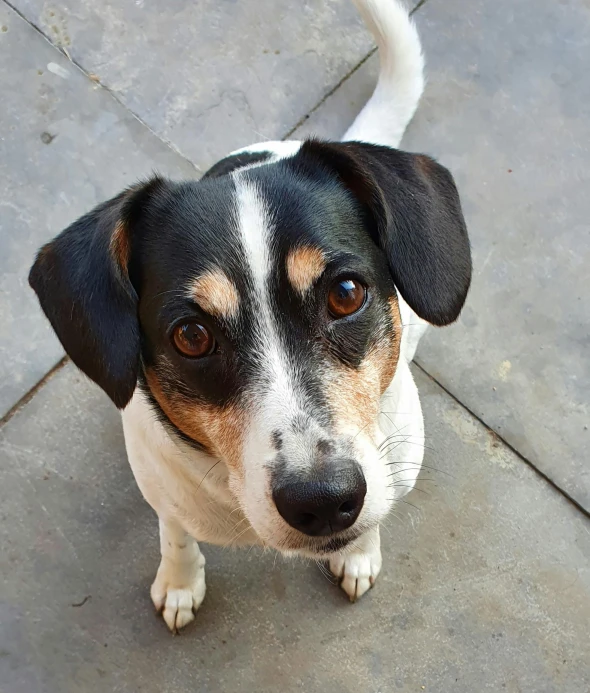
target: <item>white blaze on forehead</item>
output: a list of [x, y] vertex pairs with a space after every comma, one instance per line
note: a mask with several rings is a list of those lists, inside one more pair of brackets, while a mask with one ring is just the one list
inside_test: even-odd
[[[285, 352], [280, 338], [274, 309], [271, 304], [269, 293], [269, 278], [273, 270], [271, 249], [272, 241], [272, 220], [268, 208], [255, 183], [239, 172], [232, 175], [236, 186], [237, 218], [241, 243], [244, 250], [248, 270], [253, 280], [252, 315], [255, 322], [256, 346], [257, 357], [261, 373], [271, 384], [270, 390], [265, 393], [264, 401], [256, 403], [266, 414], [281, 412], [292, 416], [304, 406], [296, 392], [296, 364], [290, 362]], [[272, 414], [267, 423], [272, 424]]]
[[268, 212], [261, 196], [254, 183], [239, 173], [235, 173], [233, 177], [236, 188], [238, 224], [241, 242], [244, 249], [250, 272], [254, 281], [256, 294], [255, 298], [263, 305], [259, 307], [268, 308], [267, 278], [270, 272], [270, 252], [271, 232]]

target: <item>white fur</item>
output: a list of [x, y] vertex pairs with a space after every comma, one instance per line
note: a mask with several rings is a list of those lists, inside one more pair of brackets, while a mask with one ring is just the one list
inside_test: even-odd
[[380, 548], [380, 538], [379, 527], [375, 527], [356, 540], [354, 548], [349, 554], [337, 554], [330, 559], [329, 564], [331, 572], [340, 580], [340, 586], [347, 594], [353, 603], [373, 586], [382, 566], [382, 560]]
[[236, 189], [236, 200], [240, 240], [246, 256], [248, 267], [256, 286], [256, 294], [260, 303], [259, 307], [267, 316], [270, 311], [268, 303], [266, 286], [268, 277], [272, 269], [270, 259], [270, 238], [271, 230], [267, 211], [263, 200], [259, 194], [254, 183], [249, 181], [240, 172], [233, 175], [234, 182]]
[[398, 147], [404, 132], [415, 112], [424, 87], [424, 79], [423, 75], [424, 63], [420, 41], [415, 27], [403, 5], [396, 0], [353, 0], [365, 22], [375, 37], [379, 49], [380, 69], [377, 86], [372, 96], [344, 136], [343, 140], [356, 140], [394, 147]]
[[156, 609], [162, 612], [164, 620], [172, 632], [176, 632], [194, 619], [194, 613], [203, 601], [205, 594], [205, 559], [199, 549], [197, 542], [181, 528], [176, 521], [165, 521], [160, 518], [160, 532], [161, 562], [154, 582], [151, 588], [151, 596]]
[[[246, 434], [243, 478], [232, 478], [226, 465], [171, 438], [154, 416], [144, 396], [138, 390], [122, 415], [128, 458], [141, 491], [160, 518], [162, 561], [152, 588], [152, 599], [173, 631], [189, 622], [205, 595], [204, 560], [195, 539], [223, 545], [267, 543], [287, 527], [269, 501], [264, 463], [273, 454], [269, 444], [271, 431], [281, 427], [285, 418], [306, 410], [305, 398], [297, 389], [297, 374], [291, 371], [282, 354], [266, 292], [266, 279], [270, 271], [269, 237], [270, 219], [254, 186], [239, 175], [252, 164], [234, 174], [237, 194], [238, 224], [250, 271], [257, 288], [261, 363], [272, 373], [273, 387], [262, 393], [251, 415]], [[403, 331], [400, 358], [394, 378], [382, 399], [380, 416], [373, 435], [378, 445], [393, 435], [385, 461], [369, 435], [358, 432], [356, 446], [368, 485], [366, 505], [357, 521], [360, 525], [384, 514], [393, 501], [408, 492], [416, 479], [422, 461], [424, 434], [419, 396], [408, 366], [425, 326], [400, 296]], [[423, 87], [423, 62], [418, 35], [403, 6], [395, 0], [354, 0], [378, 44], [381, 58], [381, 72], [374, 94], [344, 137], [396, 147], [415, 110]], [[339, 555], [331, 556], [330, 568], [341, 580], [342, 587], [353, 601], [371, 587], [381, 568], [378, 526], [374, 526]], [[272, 161], [296, 154], [301, 142], [264, 142], [238, 151], [273, 151]], [[305, 464], [303, 449], [294, 451], [294, 458]], [[312, 426], [310, 436], [322, 434]]]

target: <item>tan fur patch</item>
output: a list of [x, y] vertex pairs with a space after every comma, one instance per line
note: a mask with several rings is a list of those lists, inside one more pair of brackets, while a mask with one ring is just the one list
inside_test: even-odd
[[113, 231], [110, 242], [110, 250], [113, 258], [124, 274], [127, 274], [130, 252], [130, 244], [128, 231], [125, 225], [122, 221], [118, 221]]
[[230, 319], [237, 315], [239, 309], [240, 301], [236, 287], [230, 280], [225, 273], [220, 270], [211, 270], [196, 279], [192, 284], [190, 288], [191, 297], [207, 312], [215, 317]]
[[210, 454], [217, 457], [222, 457], [233, 470], [241, 474], [242, 461], [243, 433], [246, 427], [246, 411], [235, 404], [224, 407], [196, 403], [178, 393], [168, 394], [164, 391], [160, 379], [154, 369], [146, 369], [146, 380], [154, 397], [170, 421], [181, 431], [193, 440], [203, 445]]
[[370, 351], [358, 369], [341, 367], [333, 375], [329, 388], [329, 399], [336, 420], [342, 425], [352, 425], [369, 432], [371, 423], [376, 421], [379, 413], [381, 397], [393, 379], [399, 358], [402, 326], [397, 298], [393, 297], [389, 300], [393, 327], [393, 333], [379, 341]]
[[293, 249], [288, 255], [286, 263], [288, 279], [297, 292], [303, 295], [309, 290], [315, 281], [319, 278], [326, 268], [326, 260], [324, 254], [320, 249], [308, 246]]
[[378, 373], [372, 360], [369, 356], [360, 367], [356, 369], [342, 367], [335, 372], [328, 388], [328, 397], [337, 425], [347, 427], [352, 426], [369, 432], [370, 423], [376, 420], [379, 409], [379, 402], [380, 390]]
[[376, 347], [374, 356], [380, 367], [380, 380], [381, 394], [383, 394], [393, 379], [397, 365], [400, 353], [402, 330], [401, 316], [398, 303], [397, 297], [393, 296], [389, 301], [391, 316], [393, 327], [393, 333], [392, 337]]

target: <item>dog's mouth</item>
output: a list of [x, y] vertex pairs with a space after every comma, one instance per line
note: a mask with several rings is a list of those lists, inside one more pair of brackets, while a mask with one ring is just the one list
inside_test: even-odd
[[292, 542], [284, 543], [278, 550], [285, 555], [298, 556], [320, 560], [324, 560], [336, 553], [342, 552], [351, 546], [360, 535], [358, 532], [342, 536], [335, 536], [315, 542], [311, 542], [304, 544]]
[[352, 543], [357, 537], [356, 535], [348, 537], [334, 537], [330, 539], [317, 549], [318, 553], [323, 556], [342, 551], [344, 549]]

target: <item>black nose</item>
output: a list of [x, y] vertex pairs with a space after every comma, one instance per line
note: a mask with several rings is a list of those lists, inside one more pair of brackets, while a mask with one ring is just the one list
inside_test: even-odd
[[366, 492], [366, 484], [364, 476], [358, 464], [347, 462], [330, 465], [320, 477], [316, 476], [308, 481], [292, 481], [277, 485], [273, 492], [273, 499], [279, 513], [288, 524], [303, 533], [312, 536], [326, 536], [349, 528], [356, 520], [362, 508]]

